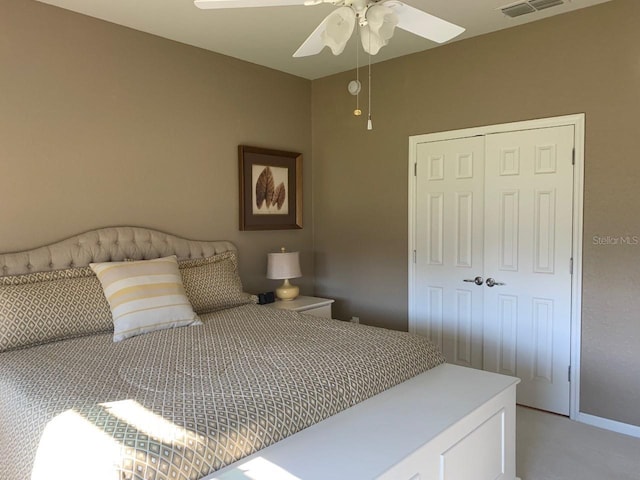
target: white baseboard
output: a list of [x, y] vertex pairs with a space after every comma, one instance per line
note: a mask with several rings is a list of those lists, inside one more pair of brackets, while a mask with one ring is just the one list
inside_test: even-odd
[[575, 419], [580, 422], [619, 433], [635, 437], [640, 438], [640, 427], [633, 425], [620, 422], [584, 413], [579, 412]]

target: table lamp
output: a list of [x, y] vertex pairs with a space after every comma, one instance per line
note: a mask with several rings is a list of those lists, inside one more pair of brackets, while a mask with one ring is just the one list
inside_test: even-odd
[[267, 278], [271, 279], [284, 280], [283, 284], [276, 289], [276, 296], [281, 300], [287, 301], [295, 299], [299, 293], [299, 287], [290, 284], [289, 279], [302, 277], [299, 260], [299, 252], [287, 252], [283, 246], [280, 253], [268, 253]]

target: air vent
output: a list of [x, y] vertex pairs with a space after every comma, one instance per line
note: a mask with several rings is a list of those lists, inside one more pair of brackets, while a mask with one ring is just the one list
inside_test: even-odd
[[535, 12], [536, 11], [564, 4], [564, 0], [529, 0], [527, 1], [506, 6], [501, 8], [502, 13], [512, 18]]
[[527, 3], [521, 3], [523, 4], [518, 4], [507, 7], [501, 9], [504, 14], [512, 18], [531, 13], [537, 11]]
[[535, 8], [537, 10], [541, 10], [563, 4], [565, 2], [562, 0], [529, 0], [529, 4]]

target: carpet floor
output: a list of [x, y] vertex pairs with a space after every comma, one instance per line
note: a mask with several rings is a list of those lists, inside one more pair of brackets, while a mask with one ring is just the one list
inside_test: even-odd
[[640, 438], [631, 437], [572, 421], [565, 417], [524, 407], [517, 406], [516, 465], [517, 476], [523, 480], [640, 480]]

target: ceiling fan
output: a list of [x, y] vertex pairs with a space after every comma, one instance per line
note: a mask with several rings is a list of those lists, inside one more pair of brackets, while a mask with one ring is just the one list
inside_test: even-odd
[[364, 50], [371, 55], [377, 54], [382, 47], [387, 45], [397, 27], [438, 43], [443, 43], [461, 34], [466, 29], [396, 0], [194, 0], [195, 5], [200, 9], [246, 8], [301, 5], [315, 5], [323, 3], [330, 3], [338, 8], [329, 14], [294, 53], [293, 57], [303, 57], [318, 54], [325, 46], [329, 47], [334, 55], [341, 55], [357, 24], [360, 32], [361, 42]]

